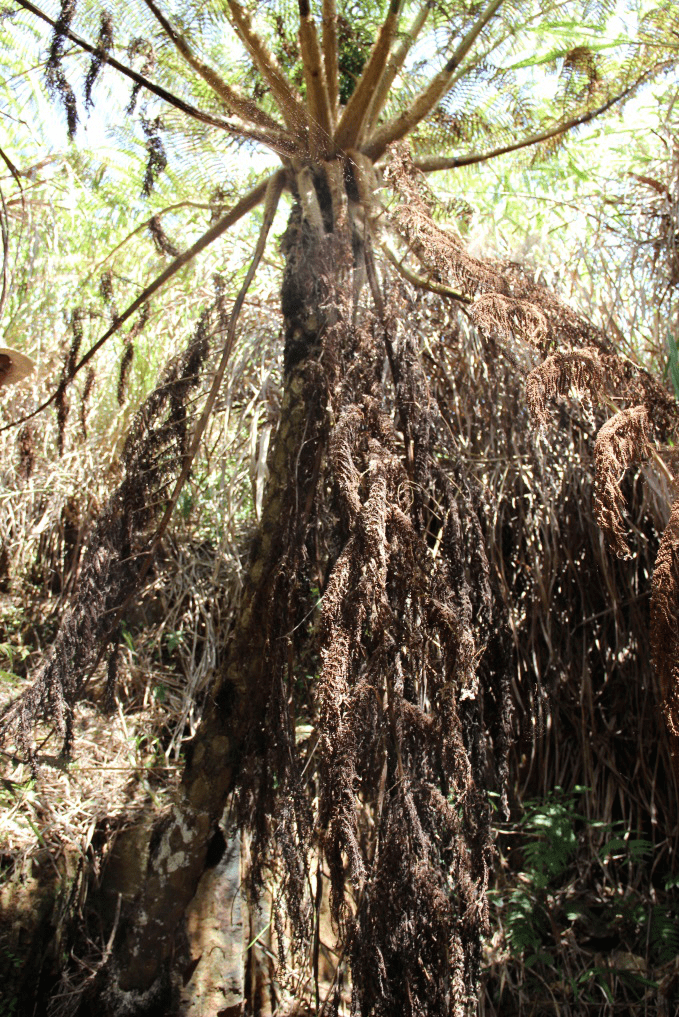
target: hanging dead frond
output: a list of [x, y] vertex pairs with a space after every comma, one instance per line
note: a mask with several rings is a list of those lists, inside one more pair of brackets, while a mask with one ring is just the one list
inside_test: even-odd
[[[251, 190], [222, 217], [215, 223], [188, 249], [183, 252], [150, 283], [115, 320], [110, 327], [90, 348], [75, 366], [71, 375], [66, 379], [62, 379], [57, 388], [47, 399], [30, 412], [3, 426], [0, 431], [23, 423], [35, 417], [54, 402], [60, 401], [67, 385], [77, 373], [89, 363], [104, 343], [116, 333], [124, 323], [138, 311], [142, 311], [138, 323], [142, 328], [147, 318], [150, 298], [171, 278], [183, 267], [188, 264], [203, 250], [262, 201], [272, 180], [278, 178], [278, 174], [272, 174]], [[135, 334], [132, 328], [130, 335]]]
[[595, 401], [604, 388], [605, 381], [604, 366], [599, 351], [594, 348], [586, 348], [581, 350], [557, 352], [552, 354], [530, 372], [526, 380], [526, 397], [530, 410], [541, 425], [548, 420], [547, 403], [559, 395], [563, 396], [571, 392], [585, 394]]
[[149, 220], [149, 231], [153, 240], [154, 245], [159, 253], [169, 254], [173, 257], [178, 257], [180, 253], [178, 249], [170, 240], [165, 233], [160, 216], [156, 215]]
[[[669, 729], [675, 738], [679, 738], [679, 499], [673, 503], [669, 521], [661, 539], [653, 575], [651, 607], [651, 642], [655, 667], [660, 687], [662, 709]], [[677, 746], [675, 742], [675, 759], [679, 764], [679, 756], [676, 752]]]
[[57, 447], [59, 456], [62, 456], [64, 452], [66, 436], [66, 425], [68, 418], [70, 408], [70, 404], [66, 392], [66, 385], [63, 378], [58, 387], [55, 398], [55, 403], [57, 422]]
[[[479, 932], [486, 920], [485, 891], [488, 875], [487, 811], [476, 784], [475, 760], [481, 732], [476, 646], [491, 604], [482, 540], [470, 538], [479, 520], [461, 478], [455, 487], [437, 465], [434, 405], [411, 336], [394, 332], [397, 315], [391, 311], [388, 338], [376, 322], [345, 337], [340, 347], [351, 352], [340, 388], [331, 387], [336, 418], [328, 453], [346, 539], [325, 587], [320, 633], [322, 669], [315, 692], [321, 759], [320, 821], [330, 873], [332, 911], [350, 946], [354, 1006], [359, 1013], [464, 1013], [475, 992]], [[398, 451], [401, 441], [378, 399], [380, 341], [388, 343], [396, 380], [398, 415], [410, 445], [411, 477]], [[437, 504], [437, 555], [433, 558], [428, 542], [429, 528], [418, 523], [427, 491]], [[363, 809], [376, 809], [377, 841], [371, 863], [361, 839], [360, 816]], [[348, 903], [347, 879], [354, 885], [355, 908]]]
[[116, 396], [119, 407], [123, 404], [125, 397], [128, 376], [134, 355], [135, 349], [134, 344], [128, 337], [120, 364], [119, 373]]
[[141, 334], [146, 327], [150, 318], [151, 310], [150, 302], [147, 302], [142, 305], [139, 316], [127, 334], [127, 340], [131, 341], [136, 337]]
[[168, 368], [135, 417], [123, 450], [124, 478], [103, 509], [89, 538], [78, 583], [47, 659], [40, 668], [31, 687], [5, 711], [0, 720], [0, 736], [13, 734], [31, 762], [35, 766], [34, 727], [40, 718], [52, 720], [63, 741], [64, 752], [69, 753], [72, 746], [74, 706], [81, 694], [88, 674], [112, 637], [117, 611], [135, 591], [144, 564], [148, 526], [157, 514], [163, 493], [182, 465], [187, 437], [187, 398], [198, 383], [209, 347], [210, 311], [205, 312], [185, 351]]
[[432, 196], [423, 175], [415, 166], [407, 146], [398, 143], [390, 149], [385, 177], [403, 200], [387, 215], [395, 229], [407, 243], [409, 249], [418, 259], [433, 281], [451, 285], [469, 299], [480, 293], [493, 292], [508, 293], [508, 285], [501, 272], [501, 267], [471, 256], [458, 238], [435, 221], [431, 213]]
[[82, 307], [75, 307], [71, 314], [71, 328], [73, 336], [72, 342], [64, 366], [64, 377], [69, 378], [73, 375], [82, 343], [83, 337], [83, 322], [85, 318], [85, 313]]
[[53, 36], [46, 68], [46, 81], [48, 90], [53, 97], [58, 96], [63, 104], [66, 114], [68, 134], [71, 139], [75, 136], [78, 121], [77, 106], [74, 92], [67, 79], [62, 65], [66, 38], [76, 10], [76, 0], [62, 0], [59, 16], [55, 23]]
[[[119, 314], [113, 286], [113, 272], [109, 269], [102, 273], [100, 280], [100, 292], [103, 300], [108, 310], [111, 323], [115, 326], [119, 320]], [[77, 358], [74, 358], [72, 368], [75, 372]]]
[[92, 58], [87, 74], [84, 87], [86, 107], [93, 107], [92, 90], [109, 53], [113, 46], [113, 20], [109, 11], [103, 10], [100, 16], [100, 30], [95, 53]]
[[596, 519], [604, 532], [611, 548], [619, 557], [630, 557], [630, 550], [625, 534], [622, 512], [624, 500], [620, 485], [626, 470], [632, 465], [644, 462], [650, 456], [652, 428], [647, 407], [643, 404], [618, 412], [602, 426], [597, 436], [594, 447], [595, 470], [594, 509]]
[[167, 165], [167, 157], [163, 143], [161, 133], [163, 126], [162, 117], [151, 119], [141, 116], [141, 125], [147, 140], [148, 160], [142, 187], [142, 193], [146, 198], [150, 195], [157, 178], [165, 169]]
[[[469, 310], [472, 320], [491, 335], [501, 338], [505, 346], [514, 339], [545, 352], [557, 345], [563, 349], [593, 347], [605, 354], [613, 354], [613, 346], [604, 333], [570, 308], [550, 289], [536, 281], [533, 274], [517, 263], [475, 258], [469, 254], [461, 240], [436, 222], [431, 211], [433, 201], [422, 173], [417, 169], [405, 145], [395, 145], [390, 150], [385, 176], [403, 200], [385, 217], [406, 242], [409, 254], [416, 256], [428, 274], [423, 277], [404, 266], [399, 269], [417, 285], [422, 277], [433, 291], [445, 294], [440, 285], [452, 285], [463, 300], [470, 302], [476, 297]], [[645, 384], [643, 370], [636, 371], [627, 368], [627, 376], [635, 378], [649, 390], [660, 388], [655, 383]], [[615, 378], [622, 373], [619, 365]]]
[[[141, 57], [140, 74], [143, 78], [149, 78], [155, 68], [156, 58], [155, 51], [151, 42], [147, 39], [139, 37], [132, 40], [128, 45], [127, 56], [132, 67], [136, 58]], [[135, 111], [139, 95], [143, 86], [142, 81], [135, 81], [132, 87], [128, 104], [125, 111], [128, 116], [132, 115]]]
[[561, 72], [560, 92], [563, 99], [581, 98], [595, 93], [601, 81], [601, 62], [600, 55], [593, 52], [588, 46], [582, 45], [572, 48], [564, 57]]
[[35, 438], [34, 428], [29, 424], [21, 428], [17, 436], [17, 443], [19, 455], [19, 459], [18, 470], [19, 476], [26, 480], [30, 478], [34, 470], [36, 457]]
[[508, 341], [514, 339], [527, 342], [531, 345], [544, 351], [555, 342], [547, 317], [537, 305], [528, 301], [514, 298], [501, 293], [491, 293], [479, 297], [470, 305], [469, 312], [473, 322], [483, 333]]
[[80, 402], [80, 414], [81, 432], [84, 439], [87, 439], [87, 416], [89, 408], [89, 402], [94, 386], [96, 375], [94, 368], [90, 367], [86, 372]]

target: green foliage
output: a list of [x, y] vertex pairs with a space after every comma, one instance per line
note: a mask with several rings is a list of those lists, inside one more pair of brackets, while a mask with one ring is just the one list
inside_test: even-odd
[[551, 964], [553, 958], [544, 945], [549, 936], [550, 924], [548, 886], [563, 879], [578, 845], [575, 825], [583, 818], [575, 810], [578, 794], [564, 794], [561, 788], [556, 788], [543, 800], [526, 801], [524, 814], [513, 830], [519, 837], [520, 849], [523, 859], [522, 872], [517, 877], [518, 886], [507, 893], [495, 893], [495, 903], [505, 934], [506, 941], [512, 956], [523, 957], [528, 968], [537, 963]]
[[679, 399], [679, 354], [675, 337], [668, 331], [666, 339], [668, 355], [667, 366], [667, 370], [674, 389], [675, 396]]
[[338, 26], [338, 65], [340, 77], [339, 84], [339, 99], [342, 104], [346, 104], [354, 90], [372, 46], [373, 37], [369, 31], [353, 18], [342, 17]]
[[577, 847], [577, 837], [575, 831], [575, 822], [583, 818], [575, 812], [576, 794], [566, 795], [558, 787], [542, 801], [530, 801], [525, 804], [525, 813], [519, 825], [525, 833], [526, 839], [523, 848], [526, 870], [531, 873], [531, 883], [537, 889], [545, 889], [552, 880], [558, 880], [565, 871]]
[[657, 965], [664, 965], [679, 956], [679, 924], [676, 916], [667, 905], [657, 905], [652, 907], [648, 924], [649, 932], [649, 946], [653, 962]]
[[529, 889], [522, 887], [510, 892], [506, 898], [496, 900], [496, 906], [504, 906], [504, 923], [505, 937], [510, 953], [514, 957], [525, 957], [526, 966], [530, 967], [537, 962], [552, 963], [553, 957], [543, 949], [543, 942], [548, 930], [547, 914], [540, 903], [536, 908], [536, 895]]
[[[613, 1004], [618, 984], [639, 1000], [647, 989], [658, 988], [650, 974], [679, 955], [679, 899], [676, 879], [669, 878], [661, 899], [656, 889], [650, 889], [654, 846], [645, 836], [632, 836], [618, 824], [605, 824], [589, 818], [578, 808], [587, 789], [577, 788], [569, 794], [557, 787], [543, 799], [526, 801], [520, 820], [498, 827], [498, 842], [510, 853], [504, 860], [503, 887], [492, 892], [495, 922], [502, 931], [509, 963], [521, 963], [529, 972], [535, 967], [538, 980], [557, 977], [574, 998], [593, 1001], [595, 990]], [[600, 896], [584, 900], [579, 874], [585, 858], [598, 859]], [[573, 935], [592, 962], [574, 973], [567, 945]], [[591, 953], [587, 954], [587, 943], [592, 942]]]
[[622, 116], [602, 117], [562, 138], [559, 149], [537, 146], [525, 150], [511, 159], [497, 160], [451, 173], [445, 189], [451, 203], [462, 189], [468, 206], [458, 211], [458, 228], [478, 244], [494, 248], [500, 255], [528, 264], [589, 318], [599, 324], [625, 354], [666, 377], [676, 394], [679, 375], [675, 365], [679, 263], [676, 244], [677, 132], [676, 86], [661, 81], [641, 87]]

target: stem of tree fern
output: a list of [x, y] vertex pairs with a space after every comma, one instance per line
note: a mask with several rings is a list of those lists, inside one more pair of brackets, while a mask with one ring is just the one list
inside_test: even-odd
[[[259, 530], [252, 550], [242, 598], [223, 664], [207, 701], [201, 724], [188, 750], [182, 784], [171, 811], [155, 828], [145, 879], [139, 897], [125, 919], [110, 962], [80, 1010], [83, 1015], [104, 1000], [114, 1002], [106, 1013], [121, 1014], [129, 992], [144, 992], [157, 984], [170, 961], [176, 929], [193, 897], [204, 870], [208, 845], [240, 772], [246, 749], [255, 753], [269, 696], [271, 657], [281, 640], [267, 634], [288, 609], [278, 589], [284, 575], [296, 576], [294, 557], [303, 553], [325, 440], [327, 391], [318, 359], [325, 326], [324, 304], [317, 299], [317, 283], [336, 262], [336, 237], [315, 233], [311, 248], [307, 247], [311, 230], [296, 204], [286, 236], [287, 281], [284, 285], [283, 308], [286, 325], [285, 385], [279, 426], [268, 457], [269, 472]], [[271, 183], [268, 205], [272, 210], [279, 183]], [[263, 247], [264, 227], [259, 242]]]
[[308, 7], [300, 3], [300, 18], [299, 39], [307, 91], [307, 100], [313, 125], [310, 138], [312, 158], [318, 158], [328, 154], [332, 146], [331, 132], [332, 128], [330, 102], [315, 22], [311, 16]]
[[382, 127], [368, 142], [363, 149], [375, 162], [384, 152], [389, 145], [411, 133], [418, 124], [429, 115], [449, 89], [455, 72], [486, 26], [498, 12], [505, 0], [492, 0], [487, 7], [464, 36], [442, 70], [432, 78], [427, 88], [416, 97], [409, 110]]
[[338, 149], [343, 150], [354, 146], [360, 133], [376, 87], [384, 70], [393, 38], [397, 29], [401, 6], [401, 0], [391, 0], [386, 17], [382, 25], [377, 39], [357, 84], [341, 116], [335, 132], [335, 143]]
[[184, 36], [177, 32], [153, 0], [143, 0], [146, 4], [189, 65], [205, 80], [215, 93], [227, 106], [230, 110], [266, 130], [283, 131], [283, 127], [258, 106], [255, 102], [239, 94], [211, 67], [195, 56]]
[[255, 31], [248, 11], [236, 0], [227, 0], [233, 26], [257, 67], [269, 85], [286, 124], [291, 131], [299, 133], [302, 127], [311, 127], [308, 113], [301, 100], [285, 76], [274, 55]]
[[364, 125], [364, 132], [369, 133], [382, 110], [394, 81], [404, 64], [409, 51], [419, 36], [434, 6], [433, 0], [427, 0], [420, 9], [401, 44], [385, 68], [381, 79], [372, 99]]
[[337, 13], [335, 0], [323, 0], [322, 37], [323, 56], [325, 68], [325, 73], [329, 97], [331, 121], [333, 125], [337, 114], [339, 82], [337, 36]]
[[384, 253], [390, 262], [403, 277], [413, 284], [420, 288], [451, 298], [464, 304], [469, 304], [473, 302], [471, 298], [445, 285], [418, 275], [404, 265], [387, 245], [383, 244], [381, 246]]
[[587, 123], [604, 113], [616, 104], [629, 97], [645, 79], [641, 78], [602, 105], [554, 127], [532, 135], [513, 143], [480, 153], [471, 153], [457, 157], [438, 156], [417, 158], [413, 160], [414, 165], [423, 172], [433, 172], [473, 165], [537, 144], [558, 136], [580, 125]]

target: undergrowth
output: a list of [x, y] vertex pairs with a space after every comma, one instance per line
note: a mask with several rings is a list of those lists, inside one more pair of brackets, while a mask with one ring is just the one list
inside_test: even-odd
[[670, 1013], [676, 1000], [679, 977], [679, 882], [662, 863], [663, 847], [641, 832], [628, 829], [623, 821], [608, 823], [592, 818], [591, 790], [577, 785], [570, 793], [557, 786], [544, 797], [524, 800], [512, 822], [497, 821], [494, 828], [498, 855], [495, 886], [490, 890], [492, 931], [485, 948], [484, 993], [481, 1002], [482, 1014], [574, 1013], [617, 1013], [621, 1012]]

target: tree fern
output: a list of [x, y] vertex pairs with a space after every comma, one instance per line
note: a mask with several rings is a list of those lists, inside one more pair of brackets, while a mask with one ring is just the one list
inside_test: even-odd
[[[487, 0], [485, 4], [349, 3], [185, 3], [172, 10], [153, 0], [114, 6], [108, 19], [93, 5], [66, 0], [51, 15], [29, 0], [14, 0], [20, 9], [3, 27], [29, 55], [31, 27], [39, 23], [50, 39], [46, 80], [73, 138], [92, 99], [96, 117], [107, 77], [126, 81], [127, 135], [148, 154], [133, 190], [145, 211], [138, 225], [168, 260], [89, 345], [72, 350], [48, 399], [12, 422], [25, 422], [54, 403], [63, 422], [74, 381], [110, 341], [243, 217], [263, 205], [262, 225], [230, 313], [219, 294], [182, 359], [170, 367], [139, 413], [125, 447], [126, 478], [111, 499], [85, 551], [89, 567], [36, 683], [4, 718], [37, 768], [31, 727], [48, 710], [55, 709], [67, 752], [72, 746], [72, 709], [106, 644], [115, 644], [123, 614], [149, 569], [215, 409], [249, 284], [261, 263], [278, 207], [287, 206], [288, 224], [281, 241], [284, 386], [280, 422], [268, 459], [269, 478], [239, 613], [171, 812], [152, 833], [146, 879], [81, 1007], [117, 1013], [167, 1008], [177, 931], [201, 877], [229, 794], [238, 791], [238, 816], [252, 834], [250, 884], [256, 891], [274, 857], [281, 872], [275, 907], [281, 957], [288, 937], [302, 964], [314, 939], [319, 891], [310, 896], [312, 850], [325, 856], [332, 914], [351, 973], [353, 1013], [466, 1014], [474, 1006], [491, 855], [489, 816], [483, 792], [492, 758], [505, 797], [511, 655], [503, 649], [502, 601], [483, 544], [483, 500], [475, 479], [456, 467], [456, 438], [444, 427], [414, 327], [417, 290], [445, 299], [491, 357], [524, 343], [533, 404], [544, 419], [548, 399], [579, 386], [622, 407], [597, 440], [597, 509], [611, 543], [624, 552], [619, 472], [676, 431], [679, 410], [649, 375], [618, 358], [608, 338], [518, 266], [476, 258], [435, 219], [422, 173], [471, 164], [519, 148], [546, 144], [628, 98], [643, 81], [675, 61], [672, 45], [642, 46], [633, 61], [620, 38], [597, 48], [596, 38], [609, 28], [618, 5]], [[573, 844], [569, 808], [555, 803], [526, 821], [546, 834], [531, 849], [535, 880], [545, 884], [566, 866]], [[264, 155], [258, 179], [217, 215], [216, 180], [200, 166], [211, 149], [219, 157], [234, 150]], [[160, 223], [173, 174], [186, 180], [179, 204], [196, 203], [172, 232]], [[296, 742], [295, 713], [312, 718], [318, 741], [310, 754]], [[210, 333], [221, 345], [213, 379], [203, 379]], [[133, 332], [127, 332], [119, 381], [123, 399]], [[188, 397], [202, 379], [205, 401], [192, 417]], [[311, 658], [319, 671], [310, 686], [297, 680]], [[197, 223], [196, 206], [204, 206], [196, 232], [181, 238], [181, 222]], [[157, 425], [168, 452], [156, 462]], [[101, 549], [115, 522], [123, 537]]]

